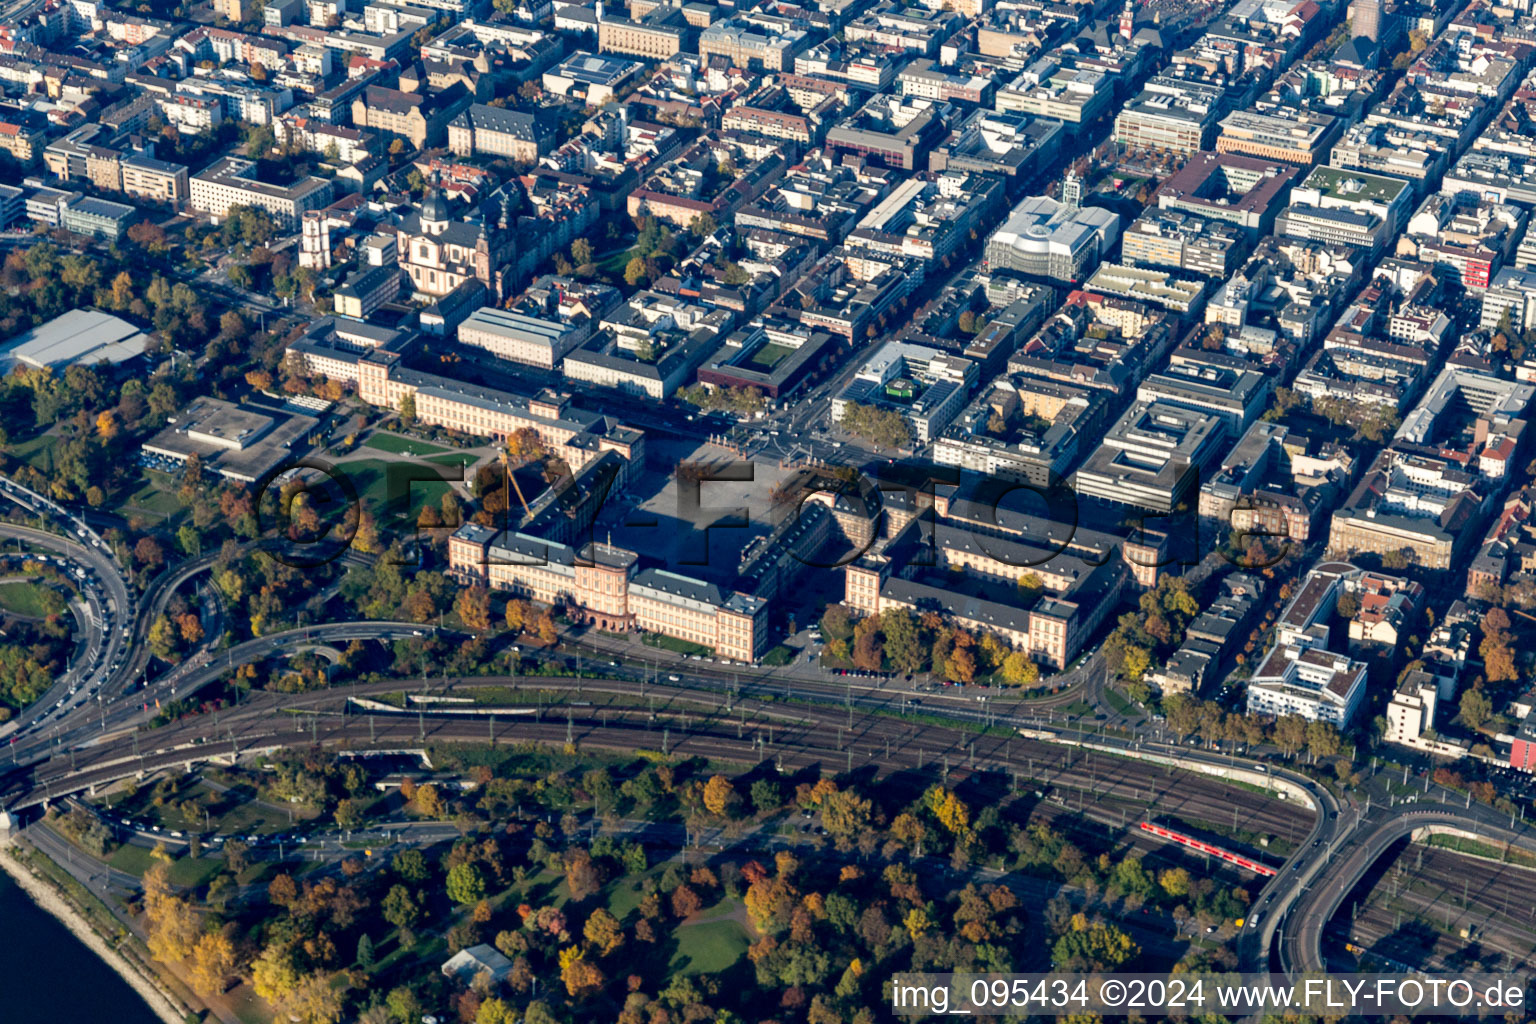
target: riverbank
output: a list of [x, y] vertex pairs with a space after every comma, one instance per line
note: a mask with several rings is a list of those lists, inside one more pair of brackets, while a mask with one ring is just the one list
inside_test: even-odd
[[[185, 1024], [185, 1017], [155, 983], [108, 944], [74, 907], [57, 890], [53, 884], [34, 875], [26, 865], [15, 858], [20, 846], [13, 841], [0, 841], [0, 867], [39, 909], [53, 917], [73, 936], [91, 951], [137, 993], [151, 1011], [165, 1024]], [[33, 849], [32, 855], [43, 856]]]

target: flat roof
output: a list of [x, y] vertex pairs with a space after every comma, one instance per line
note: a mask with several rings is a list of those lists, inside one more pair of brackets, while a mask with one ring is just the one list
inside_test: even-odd
[[76, 364], [120, 363], [144, 354], [149, 338], [128, 321], [95, 309], [83, 308], [70, 311], [14, 338], [7, 347], [0, 349], [0, 367], [15, 360], [37, 368], [49, 367], [57, 369]]
[[1410, 183], [1403, 179], [1371, 174], [1352, 169], [1335, 168], [1330, 166], [1317, 166], [1309, 174], [1299, 187], [1317, 190], [1324, 195], [1337, 200], [1353, 201], [1390, 202], [1396, 199]]

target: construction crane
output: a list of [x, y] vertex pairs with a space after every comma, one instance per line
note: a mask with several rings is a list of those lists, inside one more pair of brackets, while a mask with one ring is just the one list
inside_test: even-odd
[[531, 516], [531, 511], [510, 467], [509, 449], [503, 445], [500, 452], [500, 460], [503, 466], [506, 479], [510, 484], [519, 499], [526, 516]]

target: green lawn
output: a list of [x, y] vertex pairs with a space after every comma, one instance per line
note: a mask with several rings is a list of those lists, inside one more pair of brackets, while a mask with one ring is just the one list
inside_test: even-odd
[[146, 470], [144, 474], [148, 483], [123, 500], [122, 509], [130, 514], [139, 514], [147, 518], [162, 521], [170, 519], [183, 512], [184, 508], [176, 493], [180, 485], [174, 477], [163, 472]]
[[183, 857], [171, 864], [170, 879], [174, 885], [193, 887], [207, 884], [223, 865], [222, 858], [199, 857], [197, 858]]
[[747, 950], [749, 939], [742, 925], [732, 918], [679, 927], [674, 933], [678, 941], [678, 950], [671, 964], [671, 969], [686, 974], [708, 974], [723, 971], [735, 964]]
[[608, 910], [621, 921], [625, 920], [626, 916], [638, 907], [644, 897], [637, 882], [626, 877], [623, 881], [611, 887], [608, 897]]
[[781, 667], [789, 664], [794, 660], [795, 652], [786, 646], [781, 644], [776, 646], [766, 653], [761, 660], [764, 665], [772, 667]]
[[[396, 464], [374, 459], [343, 462], [339, 466], [351, 480], [361, 499], [379, 522], [395, 526], [401, 521], [413, 521], [425, 503], [438, 504], [450, 486], [446, 483], [436, 480], [417, 480], [401, 476], [401, 480], [408, 480], [409, 511], [397, 520], [389, 506], [389, 467]], [[406, 484], [396, 484], [403, 494]]]
[[600, 274], [622, 277], [628, 263], [635, 254], [633, 249], [619, 249], [597, 260], [594, 265]]
[[132, 875], [141, 876], [151, 867], [154, 861], [151, 851], [142, 847], [130, 845], [122, 845], [108, 858], [108, 862], [113, 868]]
[[0, 584], [0, 608], [21, 616], [32, 618], [45, 618], [49, 615], [62, 613], [65, 603], [56, 591], [37, 583], [15, 581]]
[[1106, 700], [1119, 715], [1129, 715], [1137, 713], [1138, 707], [1112, 688], [1106, 688], [1104, 692]]
[[657, 634], [645, 634], [642, 638], [644, 643], [650, 646], [661, 648], [684, 654], [713, 655], [713, 650], [704, 646], [678, 638]]
[[26, 442], [14, 443], [9, 446], [9, 454], [30, 464], [35, 468], [45, 472], [51, 469], [54, 450], [59, 442], [59, 437], [46, 433]]
[[446, 448], [421, 440], [388, 433], [374, 433], [363, 443], [365, 447], [396, 454], [433, 455], [447, 452]]

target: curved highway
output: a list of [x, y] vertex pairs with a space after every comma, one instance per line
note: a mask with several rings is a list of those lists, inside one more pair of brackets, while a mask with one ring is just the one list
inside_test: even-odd
[[89, 623], [85, 645], [76, 655], [69, 670], [34, 704], [18, 713], [8, 727], [11, 743], [20, 743], [26, 735], [57, 725], [105, 690], [110, 695], [109, 683], [122, 674], [122, 663], [130, 645], [123, 625], [137, 622], [138, 609], [125, 577], [110, 548], [90, 526], [55, 503], [5, 477], [0, 477], [0, 495], [56, 527], [56, 532], [0, 521], [0, 540], [17, 540], [29, 547], [53, 552], [54, 559], [71, 577], [85, 601]]

